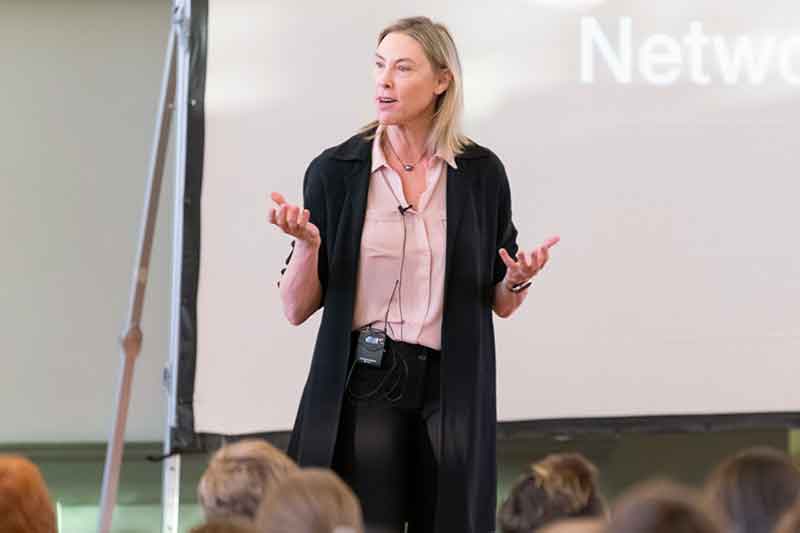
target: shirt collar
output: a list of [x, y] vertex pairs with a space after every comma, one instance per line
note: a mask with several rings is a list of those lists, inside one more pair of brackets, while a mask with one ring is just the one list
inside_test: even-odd
[[[382, 124], [377, 127], [372, 146], [372, 164], [371, 173], [383, 166], [388, 166], [384, 153], [381, 147], [381, 139], [385, 128]], [[433, 157], [443, 160], [453, 168], [457, 169], [454, 156], [451, 150], [448, 150], [443, 147], [439, 147]]]

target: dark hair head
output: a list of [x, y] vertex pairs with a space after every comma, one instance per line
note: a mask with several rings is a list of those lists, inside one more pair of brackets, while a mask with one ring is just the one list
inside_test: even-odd
[[580, 454], [553, 454], [530, 466], [530, 472], [525, 475], [516, 483], [508, 497], [503, 503], [498, 514], [498, 526], [503, 533], [527, 533], [560, 519], [582, 517], [597, 517], [605, 515], [605, 505], [598, 489], [596, 467]]
[[800, 494], [800, 472], [787, 454], [772, 448], [759, 447], [745, 450], [725, 460], [713, 471], [706, 484], [705, 493], [710, 508], [730, 532], [737, 533], [770, 533], [780, 518], [792, 505]]
[[612, 510], [608, 533], [720, 533], [721, 530], [711, 516], [699, 503], [700, 496], [688, 488], [666, 481], [652, 481], [637, 485], [622, 495]]

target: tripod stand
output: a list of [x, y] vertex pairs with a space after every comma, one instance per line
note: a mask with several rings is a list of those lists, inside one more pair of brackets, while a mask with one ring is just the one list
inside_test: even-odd
[[[118, 490], [121, 463], [135, 363], [141, 351], [143, 335], [140, 325], [148, 278], [152, 247], [173, 114], [175, 111], [177, 126], [175, 130], [176, 167], [175, 216], [173, 230], [172, 315], [170, 341], [170, 363], [165, 372], [164, 379], [168, 392], [174, 390], [178, 346], [182, 232], [182, 214], [183, 185], [185, 176], [188, 85], [190, 21], [191, 0], [176, 0], [172, 12], [173, 18], [168, 40], [154, 140], [150, 161], [137, 255], [134, 269], [126, 328], [121, 338], [122, 365], [118, 385], [113, 423], [106, 454], [101, 493], [98, 533], [109, 533]], [[180, 467], [180, 455], [171, 455], [170, 428], [174, 422], [174, 396], [168, 393], [169, 397], [164, 447], [166, 458], [164, 464], [162, 490], [163, 516], [162, 533], [177, 533]]]

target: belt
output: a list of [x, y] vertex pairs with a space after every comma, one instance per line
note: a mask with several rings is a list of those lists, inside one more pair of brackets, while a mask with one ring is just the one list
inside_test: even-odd
[[386, 347], [387, 351], [395, 353], [399, 355], [425, 355], [429, 358], [441, 358], [441, 352], [425, 346], [417, 344], [413, 344], [401, 341], [396, 341], [388, 337], [386, 338]]

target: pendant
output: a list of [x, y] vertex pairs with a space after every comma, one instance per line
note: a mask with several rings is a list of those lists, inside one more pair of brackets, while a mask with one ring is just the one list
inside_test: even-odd
[[403, 168], [407, 171], [409, 172], [413, 170], [414, 168], [414, 166], [409, 164], [403, 164]]

